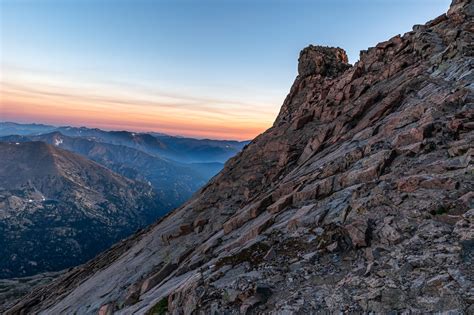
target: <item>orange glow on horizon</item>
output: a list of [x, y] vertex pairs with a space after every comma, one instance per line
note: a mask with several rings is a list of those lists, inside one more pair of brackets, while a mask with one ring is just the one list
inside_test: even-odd
[[276, 115], [268, 104], [250, 104], [242, 102], [174, 95], [141, 95], [120, 90], [114, 91], [90, 90], [82, 90], [36, 82], [18, 83], [4, 80], [0, 85], [0, 121], [32, 122], [59, 125], [65, 125], [95, 127], [110, 130], [126, 130], [142, 132], [159, 132], [168, 134], [200, 138], [250, 140], [270, 127]]

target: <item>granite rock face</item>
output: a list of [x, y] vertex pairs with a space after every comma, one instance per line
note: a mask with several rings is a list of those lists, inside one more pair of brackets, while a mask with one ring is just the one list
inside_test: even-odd
[[85, 314], [90, 313], [144, 314], [166, 309], [172, 314], [308, 313], [321, 311], [342, 312], [420, 312], [448, 311], [473, 314], [474, 186], [473, 160], [474, 148], [474, 80], [473, 21], [474, 5], [471, 1], [455, 0], [447, 13], [401, 36], [396, 36], [361, 53], [360, 61], [350, 67], [343, 51], [337, 48], [309, 47], [301, 52], [299, 73], [273, 126], [255, 139], [189, 202], [144, 231], [119, 244], [96, 259], [67, 273], [51, 284], [25, 297], [6, 313], [32, 312]]

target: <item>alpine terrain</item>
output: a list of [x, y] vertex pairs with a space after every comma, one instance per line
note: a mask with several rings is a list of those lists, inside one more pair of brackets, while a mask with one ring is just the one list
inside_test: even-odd
[[77, 155], [40, 142], [12, 143], [0, 142], [0, 231], [0, 278], [27, 276], [46, 271], [56, 271], [78, 265], [90, 259], [119, 240], [146, 226], [165, 213], [151, 186], [127, 179], [89, 160]]
[[435, 312], [474, 313], [474, 172], [472, 159], [474, 152], [474, 3], [470, 0], [454, 0], [448, 12], [401, 36], [396, 36], [361, 53], [359, 61], [351, 67], [342, 48], [308, 46], [299, 55], [298, 75], [272, 127], [256, 138], [240, 153], [226, 163], [224, 169], [186, 203], [157, 222], [83, 265], [69, 271], [47, 285], [23, 297], [5, 313], [80, 314], [204, 314], [352, 312]]

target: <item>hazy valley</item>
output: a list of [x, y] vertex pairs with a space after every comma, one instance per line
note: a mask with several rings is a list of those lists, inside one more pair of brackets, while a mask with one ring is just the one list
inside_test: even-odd
[[[127, 132], [108, 132], [96, 129], [0, 123], [0, 158], [2, 162], [0, 176], [1, 234], [1, 251], [0, 278], [28, 276], [47, 271], [56, 271], [75, 266], [88, 260], [121, 239], [146, 226], [184, 202], [222, 168], [224, 159], [236, 153], [245, 143], [178, 138], [162, 135], [166, 143], [150, 135]], [[167, 155], [181, 157], [179, 162], [161, 156], [161, 152], [172, 152]], [[182, 163], [182, 159], [193, 163]]]

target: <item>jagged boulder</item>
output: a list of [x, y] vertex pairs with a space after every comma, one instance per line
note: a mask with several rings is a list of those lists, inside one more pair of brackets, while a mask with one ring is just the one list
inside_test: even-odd
[[336, 76], [350, 67], [348, 63], [348, 58], [346, 52], [340, 48], [317, 46], [310, 45], [301, 51], [298, 61], [298, 73], [302, 78], [311, 75], [318, 75], [332, 77]]

